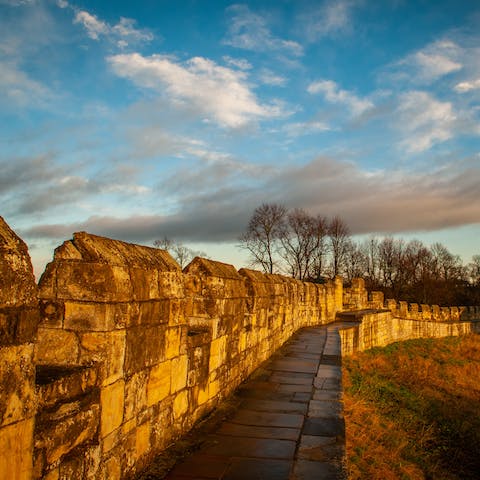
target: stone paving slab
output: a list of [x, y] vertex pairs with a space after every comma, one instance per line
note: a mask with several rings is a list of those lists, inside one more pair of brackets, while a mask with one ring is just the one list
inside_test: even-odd
[[208, 436], [201, 449], [175, 468], [166, 478], [170, 480], [202, 479], [235, 480], [299, 480], [308, 479], [331, 480], [344, 479], [344, 473], [341, 463], [344, 456], [344, 425], [341, 401], [342, 396], [339, 324], [307, 328], [300, 331], [269, 361], [263, 365], [254, 379], [242, 385], [237, 394], [243, 399], [237, 412], [220, 426], [216, 433]]
[[207, 440], [208, 446], [204, 449], [204, 453], [208, 455], [235, 457], [257, 458], [276, 459], [293, 459], [296, 448], [296, 442], [288, 440], [269, 439], [245, 437], [234, 437], [223, 435], [210, 435]]
[[290, 413], [296, 413], [304, 415], [307, 414], [308, 406], [303, 403], [288, 401], [267, 400], [253, 399], [248, 399], [242, 403], [242, 408], [251, 410], [267, 412]]
[[236, 423], [244, 425], [271, 426], [277, 427], [296, 428], [301, 428], [304, 419], [304, 415], [296, 414], [291, 414], [271, 412], [262, 412], [253, 410], [241, 409], [229, 420], [233, 423]]
[[298, 441], [301, 430], [300, 428], [272, 427], [244, 425], [227, 422], [222, 424], [217, 433], [223, 435], [257, 438], [263, 438], [267, 439], [269, 438]]
[[275, 480], [288, 480], [290, 476], [291, 462], [287, 460], [255, 459], [243, 458], [239, 458], [233, 460], [229, 469], [222, 478], [224, 480], [258, 480], [262, 479]]

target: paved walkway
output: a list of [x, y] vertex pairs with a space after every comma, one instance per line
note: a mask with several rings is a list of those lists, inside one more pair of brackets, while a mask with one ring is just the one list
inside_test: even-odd
[[242, 385], [239, 393], [244, 400], [235, 414], [207, 439], [201, 449], [176, 466], [166, 478], [170, 480], [214, 479], [231, 480], [262, 480], [344, 479], [342, 463], [344, 455], [344, 425], [341, 400], [342, 392], [341, 381], [339, 323], [326, 326], [302, 329], [298, 332], [266, 363], [252, 380]]

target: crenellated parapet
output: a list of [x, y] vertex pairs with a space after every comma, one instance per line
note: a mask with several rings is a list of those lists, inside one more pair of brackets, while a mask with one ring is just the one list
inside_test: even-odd
[[397, 302], [395, 299], [387, 299], [384, 307], [391, 311], [394, 317], [421, 321], [448, 322], [470, 321], [480, 319], [480, 307], [473, 306], [473, 307], [460, 306], [446, 307], [440, 307], [437, 305], [430, 305], [411, 303], [412, 304], [402, 301]]
[[353, 278], [349, 287], [344, 288], [343, 295], [343, 302], [344, 310], [355, 310], [378, 309], [384, 309], [384, 296], [383, 292], [377, 291], [373, 291], [369, 292], [365, 287], [365, 282], [363, 278]]

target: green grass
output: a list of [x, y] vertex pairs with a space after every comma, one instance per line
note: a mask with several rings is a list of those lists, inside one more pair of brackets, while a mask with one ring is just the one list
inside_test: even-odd
[[442, 339], [425, 339], [395, 343], [383, 348], [376, 348], [344, 359], [345, 413], [347, 440], [347, 456], [350, 479], [479, 479], [480, 466], [480, 335], [469, 335], [461, 337], [450, 337]]

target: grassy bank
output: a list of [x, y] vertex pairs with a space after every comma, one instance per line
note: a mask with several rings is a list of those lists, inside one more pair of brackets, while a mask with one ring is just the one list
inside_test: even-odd
[[426, 339], [403, 342], [344, 358], [343, 369], [345, 412], [349, 479], [376, 479], [380, 480], [397, 479], [437, 479], [441, 480], [460, 479], [479, 479], [480, 471], [480, 335], [470, 335], [462, 337], [450, 337], [443, 339]]

